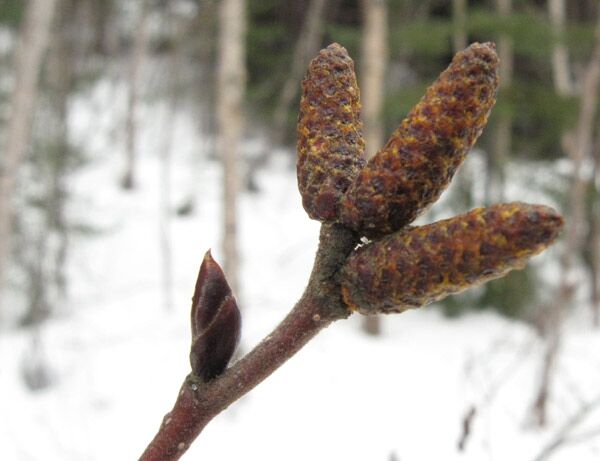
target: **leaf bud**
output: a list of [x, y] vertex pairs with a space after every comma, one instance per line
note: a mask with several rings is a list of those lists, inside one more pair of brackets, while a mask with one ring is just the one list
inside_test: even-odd
[[237, 304], [221, 268], [214, 260], [209, 250], [203, 260], [198, 276], [192, 301], [191, 321], [192, 329], [192, 344], [190, 354], [190, 360], [193, 373], [207, 383], [225, 370], [239, 342], [241, 329], [241, 316]]

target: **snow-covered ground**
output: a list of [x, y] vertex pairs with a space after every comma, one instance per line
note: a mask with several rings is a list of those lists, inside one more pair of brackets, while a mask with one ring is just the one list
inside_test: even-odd
[[[70, 268], [72, 301], [41, 328], [41, 341], [55, 383], [39, 393], [27, 390], [21, 379], [21, 366], [30, 348], [31, 333], [21, 330], [3, 331], [0, 337], [0, 460], [5, 461], [133, 460], [138, 458], [172, 404], [182, 380], [188, 371], [190, 297], [201, 258], [209, 247], [220, 261], [220, 169], [214, 161], [191, 159], [199, 155], [194, 122], [182, 109], [173, 146], [173, 202], [193, 191], [197, 200], [196, 213], [188, 217], [172, 217], [171, 234], [173, 256], [174, 304], [166, 310], [162, 288], [159, 218], [160, 126], [165, 117], [158, 109], [146, 111], [137, 190], [127, 194], [118, 187], [122, 156], [113, 128], [118, 124], [101, 101], [112, 101], [118, 114], [119, 92], [101, 84], [90, 97], [75, 104], [74, 133], [85, 143], [92, 162], [73, 179], [73, 214], [96, 227], [98, 234], [74, 240]], [[528, 415], [537, 381], [543, 346], [527, 326], [487, 313], [449, 320], [430, 307], [385, 318], [382, 337], [369, 337], [360, 332], [358, 317], [333, 325], [261, 385], [214, 420], [182, 459], [239, 460], [329, 460], [360, 461], [495, 460], [530, 461], [584, 403], [600, 394], [600, 335], [587, 324], [587, 311], [576, 312], [568, 327], [551, 400], [549, 427], [542, 431], [531, 428]], [[239, 295], [243, 316], [242, 351], [248, 351], [281, 320], [304, 289], [317, 242], [318, 224], [308, 219], [302, 209], [293, 173], [284, 158], [276, 158], [260, 176], [261, 194], [243, 194], [240, 205], [241, 291]], [[600, 458], [600, 438], [566, 446], [554, 454], [552, 460], [592, 460]], [[477, 410], [464, 452], [457, 451], [464, 416], [474, 404]], [[598, 429], [600, 408], [578, 427], [575, 434]], [[252, 141], [249, 146], [259, 150], [260, 141]]]

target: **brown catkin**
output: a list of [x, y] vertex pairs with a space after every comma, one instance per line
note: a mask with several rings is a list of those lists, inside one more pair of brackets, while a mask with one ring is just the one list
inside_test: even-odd
[[541, 252], [555, 239], [563, 224], [561, 216], [549, 207], [516, 202], [475, 209], [465, 214], [424, 226], [403, 230], [361, 247], [349, 257], [342, 271], [342, 292], [345, 301], [351, 309], [367, 314], [399, 312], [427, 304], [486, 281], [503, 276], [511, 270], [522, 268], [528, 258]]
[[370, 237], [385, 235], [400, 229], [412, 221], [440, 196], [485, 125], [491, 109], [495, 102], [498, 85], [498, 59], [493, 43], [475, 44], [456, 54], [450, 65], [427, 90], [425, 95], [398, 127], [382, 150], [372, 158], [349, 188], [343, 199], [341, 213], [341, 222], [354, 230]]
[[298, 183], [304, 208], [312, 219], [329, 222], [338, 221], [341, 198], [364, 164], [364, 142], [362, 134], [362, 123], [360, 119], [360, 106], [359, 91], [354, 70], [354, 64], [344, 47], [335, 43], [320, 51], [317, 57], [310, 63], [306, 76], [303, 81], [298, 124], [298, 154], [297, 169]]

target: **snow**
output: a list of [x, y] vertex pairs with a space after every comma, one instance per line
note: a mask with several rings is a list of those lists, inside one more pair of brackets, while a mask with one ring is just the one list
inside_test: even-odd
[[[220, 261], [220, 166], [193, 147], [208, 144], [198, 138], [192, 115], [183, 108], [175, 123], [177, 131], [173, 147], [173, 196], [178, 200], [192, 192], [198, 201], [195, 215], [172, 218], [171, 231], [174, 267], [174, 307], [164, 309], [159, 235], [160, 120], [164, 120], [164, 108], [156, 102], [145, 107], [138, 189], [125, 193], [118, 186], [122, 157], [118, 115], [123, 103], [124, 91], [103, 81], [73, 105], [75, 139], [84, 145], [92, 161], [74, 177], [71, 192], [76, 198], [70, 213], [98, 229], [96, 235], [76, 238], [70, 263], [71, 299], [40, 331], [44, 353], [54, 381], [46, 390], [31, 392], [22, 384], [21, 365], [30, 350], [32, 332], [14, 328], [0, 335], [0, 458], [4, 461], [39, 460], [136, 460], [153, 435], [172, 404], [188, 368], [190, 298], [203, 253], [210, 247], [216, 260]], [[527, 419], [538, 377], [543, 345], [530, 327], [489, 313], [472, 315], [455, 320], [446, 319], [433, 307], [384, 318], [382, 337], [374, 338], [362, 334], [358, 316], [331, 326], [266, 381], [211, 422], [183, 459], [338, 460], [532, 460], [568, 417], [597, 395], [600, 381], [600, 339], [583, 307], [575, 312], [568, 326], [550, 406], [550, 424], [546, 430], [534, 430]], [[243, 315], [242, 351], [248, 351], [279, 322], [304, 290], [316, 247], [319, 225], [307, 218], [301, 206], [294, 173], [285, 157], [276, 157], [258, 178], [263, 190], [258, 194], [244, 193], [240, 202], [241, 291], [238, 295]], [[554, 454], [552, 460], [598, 460], [600, 440], [566, 446]], [[478, 408], [464, 453], [457, 452], [463, 416], [473, 404]], [[580, 429], [599, 427], [600, 408]], [[265, 147], [256, 138], [247, 149], [255, 151]]]

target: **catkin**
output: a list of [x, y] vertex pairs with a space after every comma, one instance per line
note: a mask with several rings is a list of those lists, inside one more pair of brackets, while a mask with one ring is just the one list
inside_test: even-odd
[[348, 189], [342, 201], [341, 220], [343, 224], [369, 237], [385, 235], [400, 229], [411, 222], [425, 209], [436, 200], [447, 186], [458, 167], [486, 124], [488, 116], [495, 102], [498, 85], [498, 59], [493, 43], [475, 43], [455, 55], [450, 65], [427, 90], [425, 95], [397, 128], [387, 143], [368, 163]]
[[306, 76], [303, 81], [298, 124], [298, 152], [297, 169], [298, 183], [304, 208], [312, 219], [329, 222], [338, 221], [340, 203], [342, 196], [365, 163], [359, 93], [353, 62], [344, 47], [335, 43], [320, 51], [317, 57], [310, 63]]
[[350, 308], [365, 314], [400, 312], [427, 304], [486, 281], [503, 276], [511, 270], [522, 268], [528, 258], [541, 252], [555, 239], [562, 226], [563, 222], [559, 214], [551, 208], [540, 205], [531, 205], [517, 202], [475, 209], [468, 213], [420, 227], [402, 230], [360, 248], [349, 257], [342, 271], [342, 292], [345, 301]]

